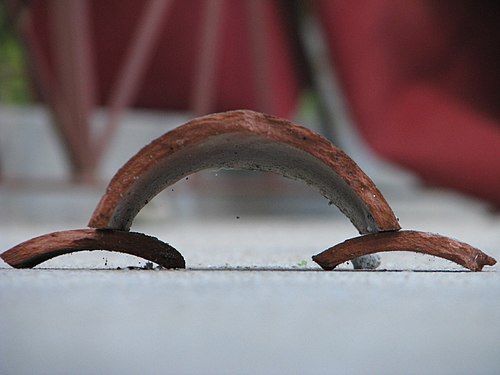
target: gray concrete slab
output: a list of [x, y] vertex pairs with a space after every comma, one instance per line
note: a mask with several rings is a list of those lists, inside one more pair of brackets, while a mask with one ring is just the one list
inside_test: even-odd
[[[168, 225], [139, 224], [134, 228], [155, 235], [176, 246], [184, 255], [191, 269], [178, 271], [115, 269], [132, 265], [143, 266], [140, 259], [106, 252], [91, 252], [61, 256], [32, 270], [0, 269], [0, 374], [133, 374], [137, 373], [208, 374], [232, 373], [301, 374], [339, 373], [346, 374], [459, 373], [494, 374], [500, 369], [500, 274], [497, 266], [480, 273], [467, 272], [449, 262], [417, 254], [384, 254], [382, 268], [394, 271], [353, 272], [347, 263], [337, 272], [321, 272], [310, 260], [309, 256], [354, 234], [350, 224], [339, 218], [242, 218], [173, 221]], [[472, 215], [474, 224], [448, 218], [433, 224], [433, 220], [415, 217], [407, 222], [434, 230], [441, 229], [483, 247], [500, 260], [498, 237], [500, 221]], [[50, 228], [5, 229], [1, 236], [14, 242], [31, 232], [42, 232]]]
[[[144, 266], [143, 259], [107, 252], [85, 252], [61, 256], [30, 270], [15, 270], [0, 261], [0, 374], [236, 374], [430, 374], [495, 374], [500, 373], [500, 273], [498, 265], [479, 273], [468, 272], [450, 262], [414, 253], [383, 254], [380, 271], [354, 273], [350, 264], [341, 265], [339, 271], [323, 272], [310, 260], [310, 256], [357, 234], [353, 226], [314, 192], [295, 188], [264, 192], [278, 207], [293, 205], [286, 215], [256, 215], [236, 193], [229, 201], [221, 187], [229, 180], [216, 181], [215, 173], [204, 180], [206, 189], [200, 189], [192, 179], [151, 202], [136, 220], [132, 229], [154, 235], [178, 248], [187, 260], [188, 270], [128, 270], [127, 266]], [[397, 214], [403, 228], [435, 232], [468, 242], [500, 260], [500, 215], [492, 213], [485, 204], [447, 191], [421, 188], [415, 176], [378, 162], [363, 167], [376, 182]], [[31, 237], [59, 230], [83, 228], [103, 190], [67, 186], [18, 189], [15, 184], [1, 184], [0, 189], [0, 252]], [[0, 145], [3, 152], [10, 150], [18, 160], [8, 160], [4, 171], [11, 175], [24, 171], [36, 178], [41, 171], [2, 135]], [[122, 139], [115, 155], [106, 161], [105, 176], [136, 146], [133, 125]], [[50, 175], [57, 179], [64, 174], [59, 160]], [[12, 125], [6, 128], [11, 138], [23, 129]], [[142, 138], [160, 130], [152, 125]], [[43, 151], [31, 149], [29, 155], [46, 155]], [[51, 137], [39, 136], [40, 141], [49, 144]], [[49, 160], [58, 156], [48, 153]]]
[[500, 274], [496, 272], [472, 273], [450, 272], [382, 272], [246, 271], [181, 271], [3, 270], [1, 274], [0, 369], [1, 374], [158, 374], [162, 373], [177, 374], [319, 374], [326, 373], [353, 374], [496, 374], [500, 368], [500, 350], [498, 344], [500, 336]]

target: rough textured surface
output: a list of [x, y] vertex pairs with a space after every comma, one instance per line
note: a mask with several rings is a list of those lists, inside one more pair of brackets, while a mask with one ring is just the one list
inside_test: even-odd
[[370, 272], [202, 271], [190, 270], [168, 271], [24, 270], [2, 269], [0, 273], [0, 304], [2, 308], [0, 326], [0, 373], [5, 374], [156, 374], [394, 374], [496, 374], [500, 365], [498, 342], [500, 338], [500, 298], [500, 272]]
[[[309, 256], [358, 234], [349, 221], [341, 214], [285, 217], [252, 217], [240, 210], [240, 220], [231, 214], [220, 213], [181, 220], [176, 216], [162, 221], [137, 218], [132, 229], [153, 234], [181, 250], [191, 269], [168, 271], [127, 270], [127, 265], [142, 267], [141, 259], [114, 252], [79, 252], [54, 258], [33, 269], [16, 270], [0, 261], [0, 374], [135, 374], [139, 373], [158, 374], [324, 374], [496, 374], [500, 364], [500, 298], [500, 269], [498, 264], [478, 272], [469, 272], [453, 262], [412, 252], [383, 252], [380, 271], [353, 272], [351, 264], [345, 264], [328, 273], [323, 271]], [[500, 216], [486, 213], [479, 207], [442, 194], [432, 195], [419, 190], [406, 190], [414, 199], [392, 197], [405, 226], [449, 234], [482, 249], [499, 260], [500, 254]], [[28, 225], [17, 222], [0, 225], [0, 246], [5, 249], [37, 234], [67, 228], [69, 223]], [[195, 183], [190, 178], [183, 186]]]
[[198, 118], [158, 138], [137, 153], [114, 176], [89, 222], [89, 227], [128, 230], [137, 214], [151, 199], [168, 186], [193, 173], [207, 168], [229, 168], [270, 171], [303, 181], [315, 187], [333, 204], [337, 205], [356, 227], [361, 234], [400, 229], [399, 223], [384, 198], [370, 178], [364, 174], [352, 159], [326, 139], [311, 130], [296, 125], [286, 120], [250, 111], [232, 111]]
[[181, 254], [171, 246], [155, 238], [138, 233], [107, 230], [81, 229], [83, 230], [70, 230], [50, 233], [31, 239], [13, 247], [0, 255], [3, 260], [10, 265], [17, 268], [31, 268], [45, 261], [60, 255], [86, 250], [108, 250], [138, 256], [158, 264], [165, 268], [185, 268], [185, 263]]
[[473, 271], [481, 271], [485, 265], [492, 266], [496, 264], [496, 260], [479, 250], [465, 243], [446, 237], [434, 234], [412, 231], [399, 231], [397, 232], [388, 232], [365, 235], [348, 240], [340, 244], [336, 245], [313, 257], [313, 260], [319, 264], [322, 268], [331, 270], [340, 264], [357, 257], [374, 253], [388, 251], [411, 251], [440, 257], [454, 262]]

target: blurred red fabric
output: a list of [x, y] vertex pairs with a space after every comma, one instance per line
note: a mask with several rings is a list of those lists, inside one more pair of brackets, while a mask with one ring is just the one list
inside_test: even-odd
[[351, 113], [363, 136], [375, 151], [386, 158], [414, 170], [430, 184], [453, 188], [500, 205], [500, 3], [494, 1], [450, 0], [366, 0], [360, 1], [316, 0], [317, 13], [325, 29], [332, 60], [336, 66]]
[[[456, 189], [500, 205], [500, 4], [495, 0], [352, 0], [311, 0], [314, 12], [321, 21], [334, 64], [353, 119], [368, 144], [383, 157], [414, 170], [428, 183]], [[133, 105], [139, 107], [180, 110], [191, 109], [195, 68], [198, 61], [204, 2], [197, 0], [175, 0], [162, 28], [161, 37]], [[223, 12], [215, 76], [214, 112], [238, 108], [259, 109], [255, 67], [250, 46], [252, 25], [248, 19], [248, 1], [225, 1]], [[91, 0], [91, 16], [96, 67], [98, 104], [106, 104], [117, 70], [144, 4], [133, 0]], [[267, 41], [266, 62], [269, 74], [269, 107], [273, 114], [283, 117], [293, 117], [303, 81], [295, 62], [291, 37], [287, 33], [279, 1], [263, 1], [262, 23]], [[45, 1], [33, 1], [36, 29], [42, 45], [50, 61], [51, 48], [47, 26], [47, 9]]]
[[[196, 68], [199, 60], [204, 18], [205, 2], [198, 0], [174, 0], [161, 28], [161, 34], [133, 105], [137, 107], [178, 110], [191, 109]], [[251, 38], [252, 26], [248, 13], [248, 1], [224, 1], [221, 18], [215, 70], [215, 97], [212, 112], [241, 108], [260, 110], [258, 103], [258, 86], [256, 82], [256, 68], [252, 55]], [[90, 16], [97, 87], [98, 104], [105, 104], [130, 40], [147, 2], [131, 0], [90, 0]], [[263, 1], [260, 21], [265, 35], [265, 63], [270, 81], [267, 106], [273, 114], [283, 117], [293, 116], [300, 89], [298, 75], [295, 69], [293, 51], [286, 34], [285, 20], [276, 1]], [[49, 62], [53, 47], [50, 40], [48, 6], [46, 1], [34, 1], [32, 5], [37, 35]]]

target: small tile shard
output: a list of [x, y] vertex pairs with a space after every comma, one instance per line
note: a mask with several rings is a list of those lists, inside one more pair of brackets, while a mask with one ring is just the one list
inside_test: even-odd
[[420, 231], [401, 231], [383, 232], [364, 235], [347, 240], [328, 249], [317, 255], [311, 258], [325, 270], [332, 270], [342, 263], [361, 256], [382, 252], [395, 251], [403, 251], [416, 252], [440, 257], [456, 263], [472, 271], [481, 271], [484, 266], [492, 266], [496, 264], [496, 260], [484, 253], [480, 250], [462, 242], [440, 235], [422, 232]]

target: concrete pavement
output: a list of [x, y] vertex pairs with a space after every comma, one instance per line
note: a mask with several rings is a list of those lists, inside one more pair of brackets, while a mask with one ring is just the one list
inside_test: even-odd
[[[500, 366], [500, 273], [498, 264], [475, 274], [444, 260], [411, 253], [382, 254], [382, 265], [379, 271], [354, 272], [348, 263], [331, 272], [320, 271], [309, 257], [356, 234], [354, 227], [318, 194], [294, 185], [282, 190], [267, 190], [244, 203], [239, 196], [228, 198], [223, 186], [231, 181], [211, 172], [202, 180], [209, 187], [200, 192], [196, 179], [180, 182], [174, 189], [156, 198], [142, 211], [131, 229], [153, 235], [175, 246], [186, 258], [188, 270], [129, 270], [127, 266], [145, 266], [141, 259], [108, 252], [85, 252], [58, 257], [30, 270], [15, 270], [0, 262], [0, 374], [430, 374], [499, 374]], [[423, 188], [413, 176], [382, 164], [362, 164], [362, 168], [376, 181], [405, 228], [440, 233], [471, 244], [500, 260], [500, 215], [494, 213], [484, 204], [447, 191]], [[0, 185], [0, 251], [30, 238], [56, 230], [83, 228], [104, 188], [63, 187], [20, 188], [7, 184]], [[114, 162], [107, 162], [106, 170], [113, 171], [145, 141], [133, 136], [118, 141]], [[2, 137], [2, 150], [8, 148], [21, 159], [7, 161], [5, 172], [17, 172], [24, 155]], [[257, 200], [265, 208], [271, 203], [279, 215], [257, 215], [251, 208]], [[13, 123], [10, 132], [22, 129]], [[164, 132], [151, 125], [151, 132]], [[38, 173], [36, 164], [26, 163]], [[45, 137], [36, 137], [43, 144]]]
[[[446, 261], [411, 253], [383, 254], [382, 271], [354, 272], [348, 264], [333, 272], [320, 271], [310, 260], [310, 256], [337, 242], [355, 234], [349, 223], [338, 217], [250, 218], [243, 215], [239, 218], [189, 220], [160, 225], [144, 224], [134, 229], [155, 235], [177, 247], [185, 256], [190, 269], [175, 271], [122, 269], [129, 265], [144, 266], [138, 258], [104, 252], [89, 252], [62, 256], [31, 270], [0, 269], [0, 374], [133, 374], [137, 373], [208, 374], [291, 374], [413, 374], [429, 373], [452, 374], [495, 374], [500, 368], [500, 273], [497, 265], [479, 273], [468, 272]], [[471, 242], [499, 259], [499, 220], [481, 219], [472, 213], [473, 224], [450, 218], [435, 223], [430, 219], [416, 217], [408, 222]], [[34, 227], [16, 231], [2, 227], [3, 235], [10, 232], [10, 241], [29, 236]]]

